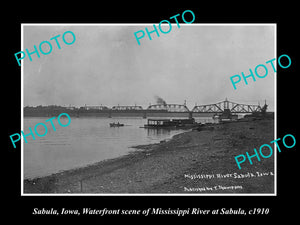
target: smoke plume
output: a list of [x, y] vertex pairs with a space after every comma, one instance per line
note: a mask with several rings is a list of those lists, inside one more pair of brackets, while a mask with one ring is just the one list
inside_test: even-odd
[[160, 105], [167, 105], [166, 101], [160, 97], [158, 96], [154, 96], [157, 104]]

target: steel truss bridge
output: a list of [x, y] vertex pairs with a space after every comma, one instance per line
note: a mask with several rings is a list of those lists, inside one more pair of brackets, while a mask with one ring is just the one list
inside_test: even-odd
[[144, 109], [140, 106], [135, 106], [137, 105], [133, 106], [121, 106], [117, 105], [119, 106], [114, 106], [113, 105], [112, 110], [142, 110]]
[[266, 102], [265, 104], [262, 108], [260, 105], [254, 105], [242, 104], [231, 102], [226, 99], [225, 101], [220, 102], [213, 104], [203, 105], [195, 106], [192, 111], [192, 112], [199, 113], [222, 113], [230, 111], [228, 112], [232, 113], [246, 113], [265, 112], [267, 108]]
[[155, 105], [150, 105], [148, 108], [148, 110], [167, 110], [169, 112], [189, 112], [189, 109], [185, 106], [187, 105], [173, 104], [157, 104]]

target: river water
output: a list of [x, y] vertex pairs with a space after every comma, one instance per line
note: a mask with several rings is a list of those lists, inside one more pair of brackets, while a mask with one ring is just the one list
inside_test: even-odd
[[[23, 129], [25, 134], [29, 134], [29, 126], [33, 131], [36, 123], [43, 123], [47, 124], [48, 132], [44, 137], [39, 137], [35, 135], [35, 140], [30, 136], [27, 137], [28, 143], [24, 142], [23, 147], [24, 161], [23, 168], [24, 178], [33, 178], [45, 176], [65, 170], [81, 167], [101, 161], [121, 156], [135, 150], [130, 146], [156, 143], [169, 138], [176, 134], [184, 132], [183, 130], [165, 130], [145, 129], [140, 127], [147, 123], [147, 119], [139, 118], [72, 118], [69, 126], [65, 127], [61, 127], [55, 118], [53, 121], [56, 131], [52, 128], [50, 122], [44, 123], [47, 118], [37, 117], [25, 117]], [[109, 127], [110, 122], [119, 122], [126, 125], [123, 127]], [[195, 120], [198, 122], [213, 122], [211, 118], [206, 117], [202, 117]], [[38, 126], [37, 132], [42, 135], [46, 129], [42, 126]], [[61, 120], [63, 124], [67, 124], [67, 117], [65, 123], [62, 116]]]

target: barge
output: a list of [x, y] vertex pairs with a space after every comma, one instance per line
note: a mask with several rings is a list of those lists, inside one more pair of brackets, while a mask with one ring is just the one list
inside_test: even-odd
[[145, 128], [164, 129], [172, 129], [176, 128], [181, 129], [188, 128], [192, 128], [196, 127], [200, 125], [200, 123], [196, 123], [194, 118], [189, 118], [191, 119], [148, 119], [146, 124], [141, 128]]

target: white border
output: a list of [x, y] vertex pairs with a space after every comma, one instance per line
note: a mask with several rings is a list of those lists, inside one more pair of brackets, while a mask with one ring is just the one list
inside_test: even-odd
[[[23, 116], [24, 109], [23, 111], [24, 107], [23, 96], [24, 91], [23, 74], [24, 68], [23, 70], [24, 64], [22, 60], [21, 61], [21, 131], [23, 131], [23, 127], [24, 121], [23, 123], [24, 115]], [[24, 187], [24, 180], [23, 176], [24, 162], [24, 143], [22, 135], [21, 136], [21, 196], [25, 194], [23, 193]], [[23, 24], [21, 24], [21, 50], [22, 52], [24, 48], [23, 41], [23, 34], [24, 36]]]
[[[23, 138], [21, 138], [21, 196], [277, 196], [277, 151], [274, 151], [274, 164], [274, 193], [226, 193], [202, 194], [188, 193], [184, 194], [180, 193], [176, 194], [177, 193], [165, 194], [167, 193], [149, 194], [138, 194], [134, 193], [130, 194], [126, 193], [127, 194], [116, 193], [118, 194], [98, 193], [90, 194], [66, 193], [50, 193], [34, 194], [24, 193], [24, 179], [23, 175], [24, 165], [24, 145]], [[24, 51], [23, 38], [24, 32], [23, 27], [26, 26], [154, 26], [150, 23], [131, 23], [127, 24], [113, 23], [104, 23], [99, 24], [91, 23], [93, 24], [85, 23], [43, 23], [39, 24], [25, 23], [21, 23], [21, 51]], [[275, 57], [277, 60], [277, 23], [228, 23], [224, 24], [214, 23], [207, 23], [203, 24], [195, 23], [190, 24], [180, 24], [180, 26], [274, 26], [274, 49]], [[274, 100], [274, 136], [277, 140], [277, 72], [274, 72], [274, 93], [275, 91]], [[23, 130], [23, 117], [24, 119], [23, 110], [23, 93], [24, 89], [23, 84], [23, 70], [24, 64], [21, 60], [21, 130]], [[276, 71], [277, 69], [277, 62], [275, 65]], [[274, 142], [274, 150], [276, 146]], [[175, 25], [177, 23], [170, 23]], [[165, 24], [161, 24], [164, 26]]]
[[[275, 141], [277, 138], [277, 64], [276, 62], [275, 66], [274, 79], [274, 133]], [[274, 170], [274, 196], [277, 196], [277, 151], [272, 151], [275, 153], [274, 156], [274, 161], [275, 165]], [[275, 24], [274, 29], [274, 38], [275, 38], [274, 42], [275, 46], [274, 47], [274, 51], [276, 60], [277, 62], [277, 24]], [[276, 145], [274, 141], [274, 150], [276, 149]]]

